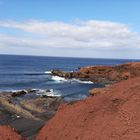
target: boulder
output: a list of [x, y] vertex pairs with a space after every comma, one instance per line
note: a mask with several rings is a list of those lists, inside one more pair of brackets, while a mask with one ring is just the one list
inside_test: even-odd
[[17, 91], [12, 93], [11, 96], [14, 97], [15, 97], [27, 94], [28, 92], [25, 90], [20, 90], [22, 91]]

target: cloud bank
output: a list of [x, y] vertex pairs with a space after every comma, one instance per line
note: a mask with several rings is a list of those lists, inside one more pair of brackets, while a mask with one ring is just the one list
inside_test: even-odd
[[124, 24], [107, 21], [99, 21], [95, 20], [83, 21], [78, 20], [74, 22], [70, 23], [60, 22], [31, 20], [29, 21], [20, 22], [14, 21], [0, 21], [0, 53], [22, 54], [41, 55], [52, 55], [61, 56], [96, 57], [103, 57], [108, 58], [112, 57], [121, 58], [140, 58], [140, 35], [132, 30], [128, 26]]

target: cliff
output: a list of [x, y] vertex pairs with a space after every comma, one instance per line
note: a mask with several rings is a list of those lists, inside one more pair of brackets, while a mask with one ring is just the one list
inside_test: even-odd
[[87, 80], [92, 81], [95, 83], [105, 84], [118, 82], [122, 80], [127, 80], [127, 79], [136, 77], [140, 76], [140, 62], [137, 62], [133, 63], [129, 63], [120, 65], [112, 66], [91, 66], [80, 68], [81, 69], [77, 72], [66, 72], [59, 70], [53, 70], [52, 73], [54, 75], [67, 78], [67, 79], [76, 78], [83, 80]]
[[119, 82], [108, 87], [98, 90], [98, 95], [89, 97], [86, 99], [78, 102], [72, 105], [65, 105], [60, 107], [59, 110], [53, 119], [52, 119], [43, 127], [38, 136], [36, 140], [126, 140], [124, 139], [131, 140], [138, 140], [140, 137], [140, 82], [140, 78], [131, 78], [128, 80]]

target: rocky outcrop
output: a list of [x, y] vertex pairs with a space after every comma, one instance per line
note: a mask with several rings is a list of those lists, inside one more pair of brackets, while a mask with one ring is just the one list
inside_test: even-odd
[[[140, 82], [140, 78], [131, 78], [128, 80], [120, 82], [95, 91], [94, 96], [89, 97], [86, 99], [78, 102], [71, 105], [65, 105], [60, 107], [57, 113], [42, 129], [38, 135], [37, 140], [126, 140], [124, 139], [131, 140], [138, 140], [140, 137]], [[130, 74], [134, 76], [139, 75], [139, 69], [134, 70], [136, 71], [130, 71]], [[126, 68], [131, 66], [129, 65], [124, 66], [126, 73]], [[125, 72], [123, 71], [121, 65], [121, 71]], [[133, 70], [134, 67], [132, 66]]]
[[45, 91], [46, 90], [41, 91], [36, 89], [34, 90], [24, 90], [12, 92], [0, 93], [0, 104], [4, 106], [8, 111], [15, 113], [20, 116], [26, 118], [37, 120], [41, 119], [42, 113], [45, 113], [43, 114], [45, 117], [45, 114], [49, 116], [50, 115], [51, 117], [51, 113], [53, 115], [57, 109], [60, 103], [63, 102], [63, 99], [60, 97], [52, 94], [50, 89]]
[[24, 90], [20, 90], [22, 91], [17, 91], [12, 93], [11, 96], [14, 97], [20, 96], [24, 95], [28, 93], [28, 91]]
[[120, 65], [112, 66], [92, 66], [81, 68], [80, 69], [78, 72], [66, 72], [58, 70], [54, 70], [53, 69], [52, 74], [55, 75], [62, 77], [69, 78], [67, 79], [73, 78], [77, 78], [83, 80], [89, 80], [94, 82], [95, 83], [105, 84], [109, 83], [113, 83], [118, 82], [122, 80], [127, 80], [127, 79], [136, 77], [140, 76], [140, 62], [136, 62], [134, 63], [129, 63]]
[[0, 126], [0, 140], [25, 140], [25, 138], [24, 138], [17, 133], [14, 129], [9, 126]]
[[[11, 126], [20, 132], [22, 136], [26, 137], [31, 140], [34, 140], [36, 136], [36, 135], [45, 122], [47, 121], [54, 116], [57, 110], [59, 105], [63, 102], [63, 99], [59, 96], [55, 95], [52, 90], [43, 90], [31, 89], [29, 90], [25, 90], [10, 92], [0, 93], [0, 125], [9, 125]], [[14, 139], [10, 139], [8, 140], [12, 140]]]

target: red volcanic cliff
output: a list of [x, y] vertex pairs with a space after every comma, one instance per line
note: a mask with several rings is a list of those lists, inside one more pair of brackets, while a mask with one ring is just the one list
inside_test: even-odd
[[20, 136], [20, 135], [15, 132], [15, 130], [8, 126], [0, 126], [0, 140], [26, 140]]
[[139, 140], [140, 138], [140, 78], [133, 78], [135, 79], [130, 79], [110, 86], [102, 89], [98, 90], [98, 95], [89, 97], [86, 99], [78, 102], [74, 104], [70, 105], [61, 106], [58, 112], [55, 117], [48, 122], [42, 129], [38, 135], [37, 140]]
[[62, 77], [69, 78], [78, 78], [82, 80], [88, 80], [92, 81], [96, 83], [111, 83], [118, 82], [122, 80], [127, 80], [127, 79], [136, 77], [140, 76], [140, 62], [136, 62], [134, 63], [129, 63], [120, 65], [112, 66], [93, 66], [85, 67], [81, 68], [78, 72], [65, 72], [58, 70], [56, 70], [52, 71], [52, 74], [55, 75]]

